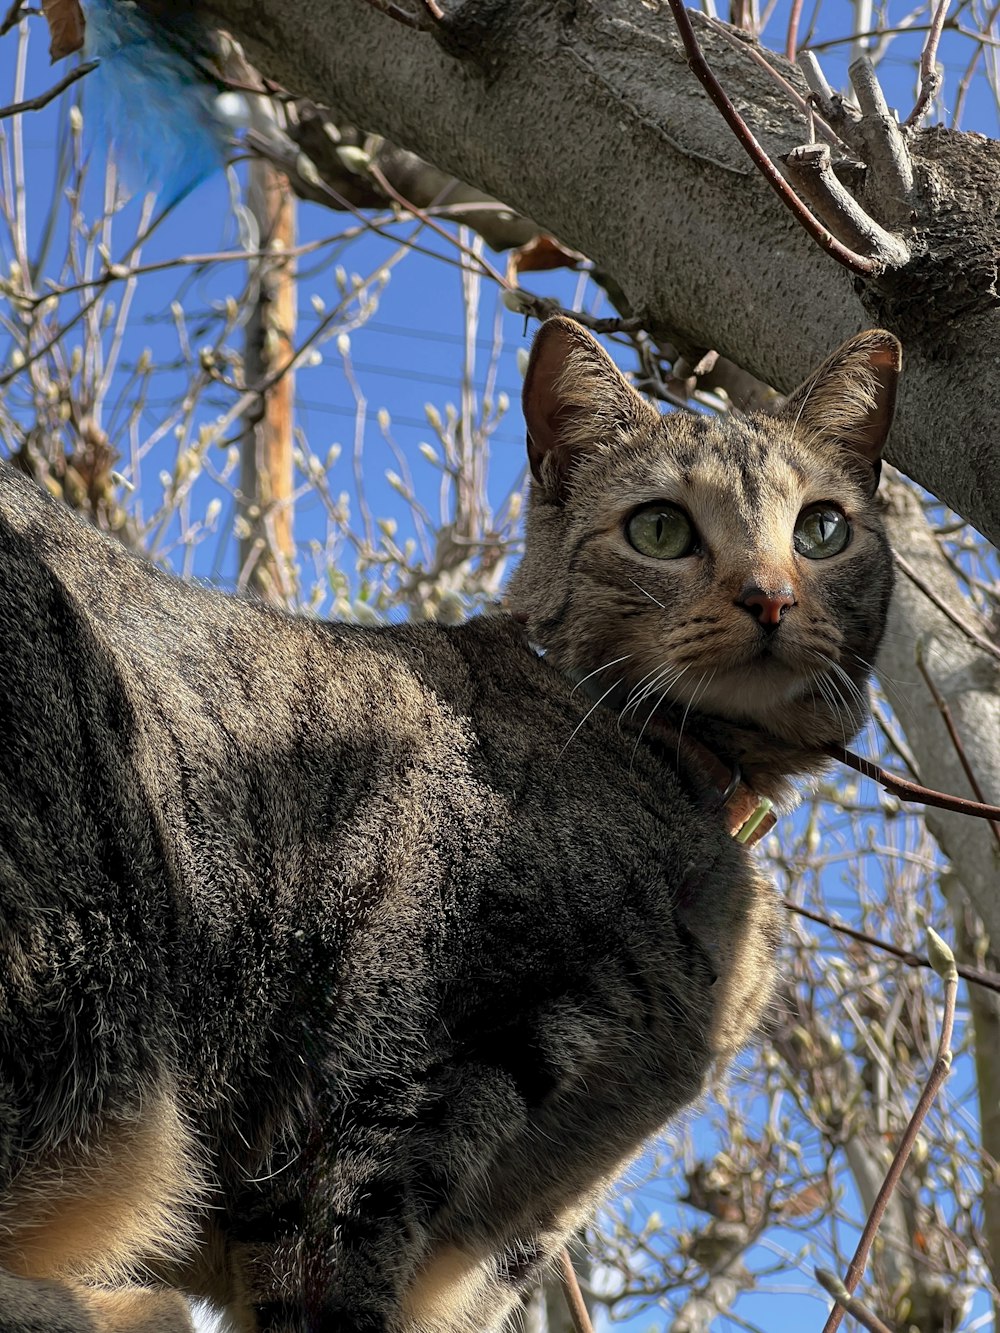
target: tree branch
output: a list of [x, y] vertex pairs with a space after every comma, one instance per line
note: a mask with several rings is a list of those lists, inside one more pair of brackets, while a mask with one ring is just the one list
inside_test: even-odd
[[846, 246], [815, 217], [789, 186], [734, 106], [705, 59], [692, 27], [682, 0], [668, 0], [692, 69], [738, 140], [761, 174], [784, 205], [813, 240], [842, 265], [854, 273], [869, 276], [879, 271], [885, 263], [880, 256], [866, 256]]
[[[952, 715], [987, 801], [1000, 802], [1000, 690], [1000, 667], [994, 654], [968, 636], [964, 627], [959, 629], [937, 604], [962, 605], [962, 593], [925, 516], [919, 499], [913, 490], [887, 472], [881, 489], [888, 502], [887, 521], [892, 544], [920, 579], [921, 587], [908, 578], [898, 578], [877, 666], [882, 683], [922, 775], [933, 774], [935, 785], [950, 791], [972, 793], [939, 711], [919, 698], [920, 678], [916, 664], [916, 643]], [[989, 828], [982, 822], [929, 806], [925, 813], [926, 825], [954, 868], [992, 939], [1000, 941], [1000, 900], [997, 895], [997, 849]], [[939, 596], [932, 602], [922, 588], [934, 588]]]
[[[936, 1057], [924, 1088], [903, 1134], [874, 1205], [871, 1210], [844, 1280], [844, 1286], [849, 1294], [854, 1292], [863, 1276], [865, 1265], [887, 1205], [895, 1189], [928, 1111], [950, 1071], [952, 1060], [951, 1042], [957, 996], [958, 974], [951, 952], [933, 931], [928, 931], [928, 941], [935, 968], [944, 982], [944, 1012]], [[824, 1326], [823, 1333], [835, 1333], [842, 1321], [844, 1308], [839, 1299]]]
[[98, 61], [91, 61], [80, 64], [45, 92], [34, 97], [0, 108], [0, 120], [27, 112], [41, 109], [52, 101], [68, 88], [88, 74], [97, 67]]
[[[743, 174], [740, 151], [707, 96], [697, 95], [674, 27], [632, 0], [578, 0], [572, 7], [539, 6], [526, 0], [466, 0], [431, 34], [410, 31], [355, 0], [207, 0], [214, 19], [241, 38], [257, 66], [289, 88], [331, 105], [340, 120], [378, 133], [510, 207], [591, 260], [620, 285], [630, 310], [655, 334], [668, 329], [682, 350], [710, 347], [777, 389], [790, 392], [841, 339], [865, 325], [882, 324], [902, 337], [908, 361], [888, 455], [988, 535], [1000, 540], [1000, 492], [985, 480], [1000, 473], [993, 368], [1000, 353], [1000, 304], [995, 293], [995, 256], [1000, 250], [1000, 227], [993, 204], [1000, 145], [939, 130], [914, 132], [909, 151], [934, 189], [914, 191], [911, 249], [916, 258], [897, 281], [892, 272], [864, 280], [828, 263], [755, 173]], [[754, 61], [744, 58], [695, 13], [689, 17], [714, 74], [772, 162], [803, 143], [808, 120]], [[753, 285], [753, 300], [735, 299], [733, 255]], [[801, 75], [777, 54], [770, 61], [790, 83], [807, 92]], [[455, 55], [455, 36], [466, 35], [462, 59]]]

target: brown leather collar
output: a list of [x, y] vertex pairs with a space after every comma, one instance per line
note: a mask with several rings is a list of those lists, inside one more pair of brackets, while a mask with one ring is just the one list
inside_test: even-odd
[[687, 759], [693, 764], [714, 790], [714, 797], [710, 792], [707, 803], [709, 809], [723, 814], [731, 837], [751, 847], [763, 839], [777, 823], [770, 799], [759, 795], [743, 778], [739, 765], [734, 762], [729, 766], [698, 739], [687, 735], [679, 735], [670, 728], [658, 728], [658, 732], [669, 730]]

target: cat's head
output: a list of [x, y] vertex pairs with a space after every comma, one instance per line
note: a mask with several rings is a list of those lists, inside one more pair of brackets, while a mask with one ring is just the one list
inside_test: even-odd
[[891, 420], [902, 349], [892, 334], [877, 330], [857, 335], [832, 354], [776, 415], [720, 418], [677, 413], [662, 416], [634, 390], [597, 342], [577, 324], [561, 317], [544, 323], [535, 340], [523, 389], [532, 480], [524, 558], [510, 585], [510, 606], [557, 667], [641, 723], [651, 714], [711, 718], [762, 731], [815, 753], [827, 741], [844, 743], [864, 724], [870, 668], [883, 630], [892, 581], [891, 558], [874, 497], [882, 448]]

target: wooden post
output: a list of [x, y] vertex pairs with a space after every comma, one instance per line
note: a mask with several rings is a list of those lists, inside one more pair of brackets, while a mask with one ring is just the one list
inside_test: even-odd
[[[244, 500], [242, 515], [246, 522], [239, 541], [240, 587], [250, 588], [269, 601], [286, 604], [292, 599], [295, 579], [292, 494], [294, 478], [293, 451], [294, 371], [281, 375], [246, 414], [241, 451], [241, 489]], [[256, 265], [257, 301], [246, 328], [245, 355], [245, 382], [248, 387], [268, 381], [290, 361], [294, 346], [297, 292], [294, 260], [279, 261], [295, 245], [295, 201], [284, 176], [268, 163], [259, 159], [251, 162], [248, 205], [258, 224], [261, 250], [269, 252], [265, 258], [251, 261], [251, 273]]]

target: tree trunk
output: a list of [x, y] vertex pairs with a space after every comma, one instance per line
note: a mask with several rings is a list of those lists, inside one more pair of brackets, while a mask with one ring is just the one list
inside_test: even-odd
[[[925, 785], [975, 798], [943, 719], [916, 665], [918, 648], [927, 671], [947, 705], [986, 802], [1000, 803], [1000, 660], [964, 634], [904, 573], [899, 572], [878, 664], [885, 691], [903, 729]], [[1000, 899], [997, 894], [1000, 849], [988, 822], [928, 807], [924, 810], [927, 827], [944, 852], [982, 921], [991, 940], [1000, 940]], [[911, 489], [888, 477], [883, 487], [889, 503], [889, 533], [894, 547], [921, 578], [978, 634], [989, 641], [990, 631], [961, 590], [925, 518], [919, 499]]]

